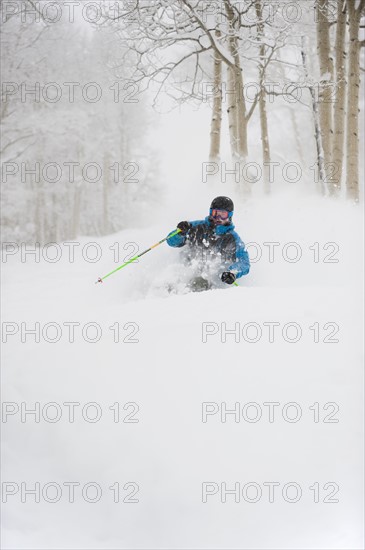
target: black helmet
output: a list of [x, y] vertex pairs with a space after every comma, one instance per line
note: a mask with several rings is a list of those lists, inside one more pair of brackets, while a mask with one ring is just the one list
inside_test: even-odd
[[223, 196], [219, 196], [214, 199], [211, 204], [210, 209], [211, 210], [215, 209], [219, 210], [223, 210], [227, 211], [231, 213], [230, 215], [232, 215], [234, 210], [234, 206], [233, 202], [230, 198]]

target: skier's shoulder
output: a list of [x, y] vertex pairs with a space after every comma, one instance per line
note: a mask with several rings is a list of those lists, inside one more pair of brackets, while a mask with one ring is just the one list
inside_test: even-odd
[[232, 224], [229, 228], [229, 232], [232, 236], [234, 239], [237, 245], [243, 245], [244, 247], [244, 243], [243, 241], [236, 230], [235, 231], [235, 226]]

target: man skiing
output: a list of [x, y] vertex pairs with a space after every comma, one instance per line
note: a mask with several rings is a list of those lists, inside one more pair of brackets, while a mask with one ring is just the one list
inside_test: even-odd
[[185, 264], [195, 268], [195, 275], [190, 284], [192, 290], [206, 290], [213, 286], [220, 287], [223, 283], [231, 285], [239, 278], [249, 273], [250, 267], [249, 257], [244, 244], [234, 229], [232, 218], [234, 210], [233, 202], [229, 197], [219, 196], [212, 201], [209, 215], [203, 220], [189, 222], [184, 220], [176, 226], [181, 230], [178, 234], [167, 239], [168, 246], [179, 248], [184, 247]]

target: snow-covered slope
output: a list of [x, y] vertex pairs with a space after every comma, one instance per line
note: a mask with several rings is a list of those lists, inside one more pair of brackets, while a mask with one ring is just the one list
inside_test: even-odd
[[[54, 549], [193, 548], [361, 549], [361, 486], [355, 480], [361, 478], [362, 390], [362, 267], [361, 214], [355, 206], [304, 197], [247, 200], [235, 213], [236, 228], [249, 247], [251, 258], [261, 255], [239, 287], [202, 293], [169, 295], [163, 285], [179, 273], [179, 252], [163, 245], [98, 286], [93, 283], [136, 249], [143, 250], [167, 234], [180, 220], [204, 217], [211, 197], [206, 191], [189, 207], [178, 202], [149, 228], [130, 230], [102, 239], [81, 239], [71, 263], [67, 246], [60, 244], [60, 262], [21, 260], [21, 253], [8, 257], [3, 266], [3, 329], [9, 333], [3, 348], [3, 446], [5, 494], [9, 493], [3, 506], [4, 548]], [[91, 240], [99, 245], [103, 257], [94, 264], [82, 258], [81, 250], [91, 258], [97, 248], [86, 247]], [[40, 343], [24, 331], [39, 323]], [[39, 482], [39, 502], [25, 492]], [[23, 409], [36, 407], [40, 409], [39, 422]], [[238, 491], [224, 501], [224, 489]], [[74, 502], [70, 503], [70, 481], [74, 483]], [[114, 264], [115, 243], [119, 243], [119, 257]], [[225, 407], [239, 412], [221, 416]], [[70, 343], [71, 322], [74, 326], [74, 343]], [[224, 336], [224, 329], [237, 331]], [[291, 261], [301, 251], [301, 259]]]

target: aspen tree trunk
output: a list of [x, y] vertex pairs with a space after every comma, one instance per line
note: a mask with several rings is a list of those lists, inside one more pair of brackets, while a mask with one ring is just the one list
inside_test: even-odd
[[[319, 174], [319, 180], [321, 193], [324, 195], [325, 193], [325, 186], [326, 176], [324, 162], [324, 154], [320, 121], [320, 117], [319, 112], [318, 103], [315, 92], [314, 87], [310, 84], [309, 89], [312, 101], [312, 110], [314, 125], [316, 146], [317, 152], [317, 162]], [[305, 49], [304, 36], [302, 39], [302, 49], [301, 53], [305, 76], [308, 82], [309, 80], [309, 76], [307, 63], [307, 59]]]
[[360, 81], [360, 69], [359, 65], [360, 55], [360, 49], [359, 34], [361, 13], [364, 8], [365, 1], [362, 0], [356, 10], [354, 3], [350, 1], [347, 3], [348, 7], [349, 31], [350, 36], [349, 55], [348, 80], [347, 123], [347, 180], [346, 184], [347, 190], [347, 197], [352, 200], [359, 201], [359, 103]]
[[227, 92], [228, 104], [227, 109], [229, 129], [230, 141], [232, 157], [235, 158], [237, 157], [237, 151], [238, 139], [237, 130], [238, 122], [236, 100], [235, 85], [234, 72], [231, 67], [227, 67]]
[[35, 216], [36, 238], [36, 242], [39, 242], [42, 246], [45, 242], [45, 213], [44, 198], [43, 181], [35, 184], [36, 188], [36, 201]]
[[79, 184], [75, 184], [75, 188], [73, 196], [73, 205], [72, 224], [72, 228], [71, 232], [72, 234], [72, 238], [76, 239], [78, 237], [79, 229], [80, 216], [81, 204], [81, 187]]
[[345, 115], [346, 89], [347, 85], [346, 80], [346, 57], [347, 55], [345, 47], [346, 37], [346, 2], [344, 5], [344, 0], [337, 0], [337, 7], [338, 11], [335, 49], [336, 53], [336, 101], [334, 107], [334, 131], [332, 160], [334, 164], [334, 175], [332, 181], [329, 182], [329, 189], [331, 194], [338, 194], [341, 188], [342, 174], [343, 170], [344, 148], [345, 122]]
[[[210, 146], [210, 152], [209, 157], [211, 161], [219, 160], [220, 156], [221, 131], [222, 115], [222, 59], [215, 51], [214, 56], [214, 92], [212, 116], [211, 123]], [[219, 39], [222, 33], [217, 29], [215, 32], [216, 38]]]
[[262, 144], [263, 164], [264, 186], [264, 190], [266, 194], [270, 194], [270, 183], [269, 179], [270, 169], [270, 164], [271, 160], [269, 139], [268, 130], [268, 125], [266, 107], [266, 93], [261, 90], [259, 102], [260, 116], [261, 136]]
[[[236, 139], [236, 146], [232, 151], [233, 156], [237, 156], [241, 159], [245, 159], [248, 155], [247, 138], [246, 106], [244, 96], [242, 71], [238, 49], [238, 40], [235, 34], [235, 22], [234, 20], [235, 14], [229, 0], [224, 0], [225, 8], [229, 26], [229, 46], [230, 52], [234, 60], [234, 67], [228, 69], [229, 95], [232, 95], [228, 108], [229, 122], [231, 129], [231, 146], [234, 136]], [[233, 105], [234, 100], [235, 109], [232, 109]], [[235, 121], [233, 112], [235, 110]]]
[[[291, 119], [296, 147], [302, 167], [306, 166], [305, 165], [305, 160], [303, 154], [303, 146], [302, 141], [300, 137], [300, 129], [298, 123], [297, 124], [296, 112], [293, 108], [289, 107], [288, 111]], [[283, 83], [287, 80], [284, 68], [282, 63], [279, 63], [279, 71], [281, 75]], [[278, 52], [278, 59], [282, 60], [281, 59], [280, 50]]]
[[238, 139], [237, 148], [237, 152], [240, 159], [246, 159], [248, 154], [247, 133], [246, 107], [245, 103], [243, 85], [242, 69], [240, 67], [238, 52], [236, 55], [239, 65], [236, 64], [235, 75], [235, 86], [237, 101], [237, 135]]
[[264, 186], [265, 193], [270, 194], [270, 183], [269, 179], [271, 155], [270, 154], [270, 148], [268, 130], [268, 125], [266, 105], [266, 93], [264, 85], [264, 81], [265, 73], [264, 69], [265, 51], [265, 45], [263, 41], [264, 35], [264, 26], [261, 0], [256, 0], [255, 5], [258, 22], [257, 25], [257, 31], [258, 37], [261, 43], [259, 51], [260, 61], [260, 96], [259, 101], [260, 121], [262, 148], [263, 164]]
[[300, 128], [297, 122], [296, 113], [295, 109], [290, 108], [289, 111], [292, 123], [294, 134], [296, 146], [301, 164], [303, 169], [306, 163], [303, 154], [302, 141], [300, 138]]
[[110, 172], [108, 155], [106, 154], [104, 155], [103, 170], [103, 216], [102, 220], [103, 234], [106, 235], [109, 233], [109, 199], [110, 177]]
[[34, 183], [32, 186], [35, 190], [36, 200], [34, 216], [36, 242], [39, 242], [42, 246], [45, 242], [45, 209], [44, 186], [44, 182], [42, 177], [42, 173], [43, 159], [42, 152], [44, 149], [44, 141], [43, 136], [40, 136], [39, 140], [36, 147], [35, 154], [36, 161], [38, 161], [40, 165], [41, 169], [40, 170], [39, 181], [37, 181], [37, 177], [34, 178]]
[[[80, 224], [81, 203], [82, 191], [82, 186], [83, 184], [81, 179], [80, 181], [76, 181], [72, 184], [74, 187], [73, 199], [72, 212], [72, 228], [71, 230], [72, 234], [72, 238], [76, 239], [78, 237]], [[77, 150], [77, 158], [80, 159], [84, 158], [84, 147], [80, 144]]]
[[59, 226], [58, 203], [58, 199], [57, 195], [55, 191], [53, 191], [51, 196], [52, 202], [52, 209], [48, 205], [47, 212], [51, 211], [50, 235], [50, 240], [53, 242], [59, 242]]
[[322, 138], [325, 166], [331, 161], [331, 156], [333, 129], [332, 106], [332, 95], [331, 84], [333, 81], [333, 61], [331, 55], [330, 32], [330, 27], [328, 17], [328, 0], [316, 0], [317, 20], [317, 47], [320, 69], [319, 106], [320, 123]]

